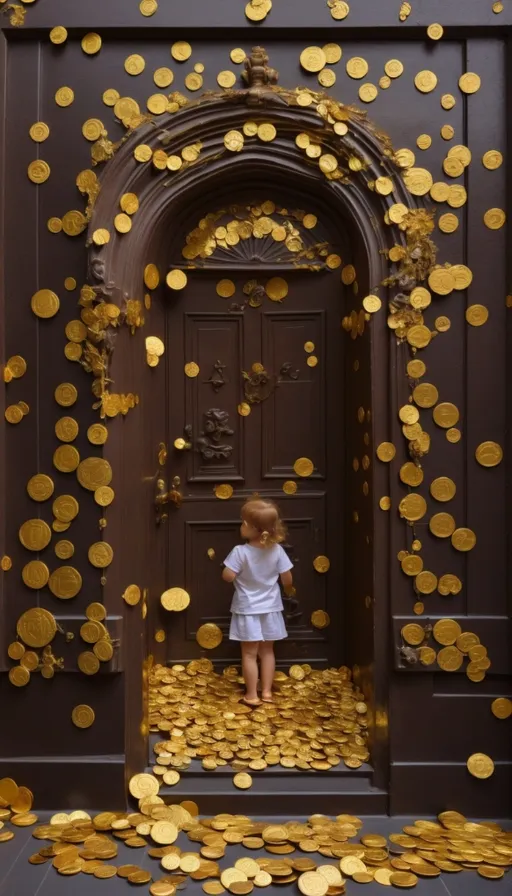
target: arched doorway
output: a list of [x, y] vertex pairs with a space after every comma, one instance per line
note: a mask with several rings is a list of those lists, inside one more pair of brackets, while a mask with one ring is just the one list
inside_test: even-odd
[[[220, 585], [218, 563], [235, 537], [239, 503], [220, 501], [213, 490], [216, 485], [236, 485], [241, 499], [253, 490], [279, 495], [297, 511], [285, 511], [292, 532], [299, 532], [310, 568], [298, 593], [300, 617], [282, 656], [284, 661], [358, 664], [363, 688], [371, 701], [374, 783], [386, 784], [386, 697], [387, 529], [376, 508], [371, 462], [373, 400], [385, 396], [388, 378], [388, 342], [384, 321], [375, 320], [369, 333], [365, 316], [352, 314], [351, 341], [339, 324], [350, 315], [354, 284], [341, 282], [339, 266], [326, 264], [330, 254], [355, 267], [359, 296], [377, 291], [384, 301], [387, 291], [380, 286], [387, 273], [386, 250], [403, 239], [397, 224], [382, 225], [383, 211], [392, 204], [411, 200], [397, 177], [392, 199], [374, 189], [378, 178], [396, 176], [388, 144], [357, 114], [344, 138], [344, 150], [353, 178], [329, 179], [302, 154], [295, 138], [308, 132], [326, 150], [336, 140], [308, 109], [283, 103], [275, 93], [259, 97], [261, 104], [253, 108], [251, 89], [239, 92], [232, 103], [212, 98], [158, 124], [143, 126], [125, 142], [107, 168], [91, 222], [91, 234], [114, 218], [122, 195], [133, 191], [140, 201], [130, 233], [90, 250], [90, 270], [98, 295], [119, 303], [143, 299], [145, 266], [155, 264], [161, 281], [169, 269], [187, 272], [187, 288], [176, 296], [163, 285], [152, 290], [145, 333], [163, 340], [167, 350], [157, 369], [148, 366], [141, 341], [121, 332], [108, 369], [118, 389], [136, 389], [141, 399], [138, 411], [115, 427], [104, 450], [115, 471], [117, 500], [114, 525], [126, 531], [126, 568], [108, 577], [107, 590], [122, 592], [135, 576], [146, 583], [145, 630], [135, 619], [126, 634], [127, 648], [142, 657], [150, 651], [159, 662], [191, 659], [202, 654], [194, 635], [206, 618], [226, 630], [229, 596]], [[204, 261], [180, 257], [178, 249], [200, 220], [219, 211], [237, 221], [236, 206], [251, 216], [267, 202], [276, 227], [282, 227], [291, 209], [300, 209], [318, 219], [320, 243], [333, 248], [326, 254], [306, 259], [313, 271], [298, 267], [286, 253], [227, 252], [209, 255]], [[127, 752], [133, 768], [140, 770], [147, 724], [140, 724], [143, 694], [136, 668], [127, 670]], [[251, 408], [250, 420], [233, 416], [241, 398], [242, 371], [262, 362], [261, 345], [267, 345], [269, 378], [275, 387]], [[200, 142], [205, 164], [190, 164], [179, 176], [136, 161], [133, 150], [141, 144], [173, 155]], [[328, 464], [312, 462], [318, 472], [293, 496], [282, 495], [282, 482], [297, 480], [292, 460], [306, 455], [306, 450], [289, 451], [286, 430], [318, 447]], [[214, 619], [207, 594], [171, 624], [158, 599], [166, 587], [194, 585], [202, 593], [214, 579]], [[229, 130], [241, 132], [248, 119], [272, 124], [278, 135], [271, 145], [259, 141], [238, 153], [226, 152], [224, 139]], [[230, 280], [241, 298], [250, 280], [263, 287], [265, 306], [229, 308], [217, 291], [218, 280]], [[167, 525], [156, 525], [154, 492], [181, 491], [181, 509], [170, 506]], [[300, 384], [309, 392], [309, 403], [299, 395], [288, 426], [276, 399]], [[289, 291], [282, 307], [272, 305], [264, 284], [276, 277], [286, 279]], [[231, 389], [230, 404], [235, 427], [217, 416], [216, 390]], [[291, 320], [300, 321], [296, 344], [276, 341], [274, 332]], [[327, 365], [308, 366], [305, 342], [323, 345]], [[312, 609], [324, 609], [332, 618], [330, 629], [315, 631], [310, 622]], [[329, 555], [333, 582], [310, 566], [316, 554]], [[200, 381], [203, 397], [199, 400], [198, 377], [183, 377], [183, 367], [192, 361], [206, 374]], [[317, 381], [303, 379], [292, 353], [300, 346], [303, 372], [322, 373]], [[219, 455], [206, 434], [211, 423], [227, 450]], [[355, 485], [348, 473], [356, 457], [365, 477]], [[306, 248], [312, 247], [302, 221], [296, 218], [293, 225]], [[250, 441], [240, 428], [250, 422], [265, 438]], [[231, 353], [229, 378], [218, 346]], [[221, 647], [215, 649], [220, 663], [235, 659]], [[223, 532], [218, 548], [210, 540], [214, 527]], [[130, 532], [134, 509], [138, 518], [138, 537]], [[354, 509], [355, 489], [365, 497], [359, 510]], [[220, 345], [211, 335], [222, 318]], [[315, 335], [309, 340], [304, 324], [308, 316]], [[198, 363], [193, 353], [202, 351], [206, 361]], [[186, 445], [173, 450], [174, 440], [183, 439]], [[347, 527], [348, 519], [363, 525]], [[310, 423], [319, 420], [319, 432]]]

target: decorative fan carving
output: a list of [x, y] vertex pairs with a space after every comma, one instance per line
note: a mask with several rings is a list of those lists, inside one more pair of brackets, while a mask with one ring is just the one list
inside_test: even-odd
[[182, 257], [197, 267], [230, 267], [253, 268], [257, 266], [286, 266], [290, 268], [305, 268], [319, 270], [326, 266], [326, 261], [333, 251], [326, 240], [319, 239], [317, 217], [313, 214], [298, 210], [290, 211], [268, 200], [244, 205], [236, 205], [207, 214], [187, 236], [182, 251]]

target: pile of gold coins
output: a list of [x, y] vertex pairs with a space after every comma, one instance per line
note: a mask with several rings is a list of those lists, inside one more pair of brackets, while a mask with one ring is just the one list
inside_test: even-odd
[[27, 827], [37, 822], [37, 816], [31, 811], [34, 799], [33, 794], [27, 787], [18, 785], [12, 778], [1, 778], [0, 783], [0, 843], [9, 841], [15, 836], [14, 831], [5, 828], [5, 823], [8, 822], [16, 827]]
[[167, 739], [155, 744], [156, 762], [147, 792], [157, 793], [159, 780], [170, 786], [178, 782], [180, 771], [188, 769], [194, 759], [200, 760], [204, 769], [212, 770], [229, 764], [237, 772], [261, 771], [277, 764], [290, 769], [327, 771], [343, 762], [346, 767], [356, 769], [369, 759], [367, 743], [368, 716], [364, 697], [354, 685], [348, 668], [315, 670], [306, 664], [292, 666], [288, 673], [276, 672], [274, 703], [251, 708], [241, 701], [243, 681], [236, 667], [227, 667], [222, 674], [216, 673], [210, 660], [201, 658], [186, 665], [155, 666], [150, 673], [149, 696], [149, 722], [151, 731], [165, 734]]
[[245, 16], [251, 21], [256, 22], [260, 22], [264, 20], [272, 8], [272, 0], [249, 0], [245, 7]]
[[[422, 626], [418, 623], [407, 623], [401, 630], [401, 635], [405, 643], [417, 649], [417, 657], [423, 665], [429, 666], [435, 663], [444, 671], [456, 671], [463, 665], [464, 659], [468, 659], [466, 674], [470, 680], [478, 682], [484, 680], [486, 671], [491, 667], [491, 661], [487, 655], [487, 648], [480, 643], [480, 638], [473, 632], [463, 632], [459, 623], [454, 619], [444, 618], [436, 621], [433, 627]], [[431, 633], [436, 643], [442, 646], [438, 651], [428, 642]]]
[[[189, 881], [201, 881], [206, 896], [219, 896], [227, 890], [235, 896], [247, 896], [256, 887], [296, 883], [303, 896], [342, 896], [348, 878], [362, 884], [374, 881], [384, 886], [413, 888], [421, 878], [436, 878], [443, 872], [453, 873], [475, 869], [482, 878], [500, 879], [512, 865], [512, 832], [506, 832], [495, 822], [472, 823], [456, 811], [441, 812], [437, 821], [419, 820], [387, 838], [379, 834], [362, 832], [362, 820], [354, 816], [343, 814], [334, 819], [320, 814], [313, 815], [306, 822], [292, 821], [284, 823], [254, 822], [248, 816], [222, 813], [210, 818], [198, 819], [198, 806], [190, 801], [168, 806], [157, 796], [144, 796], [139, 799], [138, 812], [102, 812], [92, 818], [85, 812], [59, 813], [32, 831], [35, 839], [52, 841], [29, 858], [30, 864], [52, 864], [60, 874], [70, 876], [82, 872], [101, 879], [118, 876], [134, 884], [149, 883], [151, 896], [172, 896]], [[135, 850], [149, 846], [148, 854], [164, 873], [156, 881], [154, 872], [135, 864], [109, 864], [119, 854], [116, 840]], [[219, 864], [231, 844], [251, 851], [254, 857], [244, 856], [222, 869]], [[175, 844], [181, 831], [185, 833], [198, 850], [188, 851]], [[330, 861], [318, 861], [315, 854]]]

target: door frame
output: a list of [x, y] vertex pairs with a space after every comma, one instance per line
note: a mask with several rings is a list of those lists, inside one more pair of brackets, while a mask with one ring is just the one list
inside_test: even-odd
[[[121, 305], [129, 298], [143, 299], [142, 271], [150, 259], [163, 271], [168, 267], [169, 229], [199, 196], [221, 196], [224, 190], [244, 181], [260, 182], [267, 196], [285, 182], [304, 196], [321, 197], [325, 204], [348, 221], [367, 260], [368, 282], [373, 290], [379, 288], [385, 308], [399, 288], [381, 285], [390, 273], [386, 254], [393, 245], [406, 246], [405, 232], [395, 223], [384, 224], [384, 214], [394, 202], [416, 207], [398, 172], [389, 138], [382, 134], [358, 111], [352, 112], [348, 135], [329, 139], [339, 153], [364, 159], [364, 167], [352, 177], [350, 184], [326, 179], [319, 169], [306, 164], [294, 141], [298, 133], [320, 131], [327, 142], [325, 125], [312, 108], [286, 104], [279, 93], [272, 93], [270, 88], [255, 107], [253, 88], [237, 92], [236, 98], [214, 95], [182, 109], [178, 114], [161, 116], [157, 123], [143, 124], [130, 135], [102, 171], [101, 186], [89, 226], [89, 277], [98, 298]], [[106, 598], [116, 602], [132, 577], [127, 570], [130, 566], [146, 576], [149, 556], [153, 573], [163, 563], [166, 533], [134, 532], [123, 523], [133, 512], [134, 501], [153, 508], [156, 475], [148, 465], [142, 438], [132, 427], [133, 439], [125, 430], [129, 418], [113, 419], [103, 454], [113, 466], [116, 488], [113, 522], [130, 559], [111, 571], [106, 586]], [[392, 533], [401, 523], [379, 509], [378, 495], [390, 494], [390, 466], [380, 463], [373, 468], [372, 508], [374, 532], [373, 571], [374, 645], [372, 726], [372, 758], [375, 786], [387, 787], [389, 779], [388, 700], [390, 665], [390, 564]], [[390, 337], [385, 314], [373, 316], [370, 329], [372, 424], [374, 444], [390, 439], [396, 413], [397, 377], [397, 341]], [[209, 164], [192, 165], [177, 177], [166, 178], [166, 187], [151, 165], [135, 162], [133, 148], [143, 142], [155, 150], [172, 144], [172, 152], [200, 140], [216, 153]], [[143, 705], [144, 686], [139, 670], [127, 673], [125, 737], [128, 775], [145, 754], [148, 728]], [[120, 391], [137, 388], [135, 373], [140, 344], [125, 332], [118, 334], [116, 350], [111, 345], [109, 373]], [[226, 131], [240, 129], [248, 118], [273, 122], [280, 137], [272, 143], [262, 143], [238, 153], [222, 153]], [[128, 240], [114, 231], [108, 245], [95, 246], [91, 236], [97, 228], [108, 226], [118, 212], [119, 197], [126, 192], [135, 192], [141, 201]], [[136, 620], [126, 623], [126, 636], [141, 661], [151, 654], [159, 661], [158, 646]], [[383, 196], [368, 185], [384, 175], [394, 179], [393, 195]], [[154, 412], [144, 440], [154, 438], [153, 454], [156, 463], [158, 422]], [[141, 406], [128, 417], [134, 420], [141, 412]], [[416, 285], [414, 280], [404, 287], [408, 292]], [[160, 440], [166, 432], [162, 424]]]

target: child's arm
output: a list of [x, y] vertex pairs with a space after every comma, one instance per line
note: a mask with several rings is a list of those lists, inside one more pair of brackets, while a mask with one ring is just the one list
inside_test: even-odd
[[233, 582], [236, 577], [237, 573], [227, 567], [224, 567], [222, 574], [222, 576], [223, 580], [229, 583]]
[[293, 582], [293, 578], [290, 570], [281, 573], [280, 578], [281, 583], [285, 588], [291, 586]]

